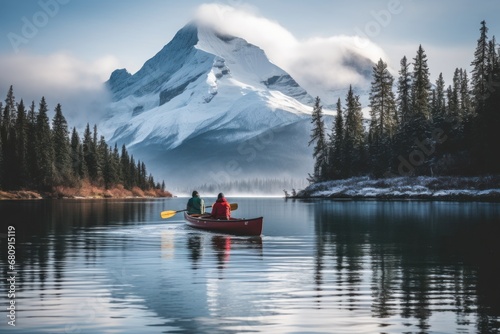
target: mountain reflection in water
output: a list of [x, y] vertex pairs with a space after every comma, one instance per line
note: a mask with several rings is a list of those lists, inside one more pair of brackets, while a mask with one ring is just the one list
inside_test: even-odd
[[[20, 333], [44, 333], [48, 332], [89, 333], [114, 332], [131, 333], [236, 333], [247, 332], [270, 333], [299, 332], [372, 333], [431, 332], [454, 333], [494, 333], [500, 330], [500, 295], [498, 281], [500, 247], [498, 243], [500, 208], [496, 203], [337, 201], [286, 201], [282, 199], [238, 198], [240, 217], [264, 215], [264, 231], [262, 237], [244, 237], [204, 232], [187, 227], [180, 216], [166, 221], [159, 220], [159, 212], [168, 208], [183, 208], [185, 198], [165, 200], [86, 201], [38, 201], [0, 202], [1, 234], [10, 226], [16, 227], [16, 269], [19, 274], [16, 288], [17, 322], [16, 331]], [[0, 254], [0, 271], [7, 273], [7, 251]], [[1, 306], [7, 308], [9, 301], [4, 293], [0, 298]], [[8, 291], [6, 280], [1, 280], [0, 289]], [[0, 238], [1, 248], [6, 250], [6, 238]], [[2, 331], [9, 328], [5, 320], [0, 326]]]

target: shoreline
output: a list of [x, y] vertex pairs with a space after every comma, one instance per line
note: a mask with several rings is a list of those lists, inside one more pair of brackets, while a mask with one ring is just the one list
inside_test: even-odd
[[424, 177], [401, 177], [386, 179], [372, 179], [368, 177], [358, 177], [342, 180], [328, 181], [312, 184], [305, 189], [298, 192], [296, 196], [287, 197], [299, 199], [318, 198], [345, 200], [414, 200], [437, 201], [467, 201], [500, 202], [500, 176], [462, 177]]
[[31, 190], [20, 190], [10, 191], [0, 190], [0, 201], [11, 200], [33, 200], [56, 199], [130, 199], [153, 198], [170, 198], [174, 197], [170, 192], [157, 189], [145, 190], [135, 187], [131, 190], [125, 189], [121, 186], [109, 189], [105, 189], [93, 186], [84, 186], [86, 187], [74, 188], [68, 188], [56, 187], [50, 192], [43, 192]]
[[379, 196], [353, 196], [332, 194], [328, 196], [304, 196], [286, 197], [286, 199], [298, 200], [319, 199], [326, 199], [334, 201], [432, 201], [455, 202], [483, 202], [500, 203], [500, 190], [498, 194], [481, 196], [476, 196], [472, 195], [470, 196], [465, 195], [435, 196], [424, 195], [408, 196], [389, 195]]

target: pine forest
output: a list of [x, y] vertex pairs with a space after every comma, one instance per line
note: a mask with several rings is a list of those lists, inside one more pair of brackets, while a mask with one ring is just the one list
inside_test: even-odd
[[497, 146], [500, 142], [500, 51], [494, 37], [488, 39], [488, 28], [483, 20], [480, 30], [480, 35], [471, 65], [471, 74], [461, 67], [454, 70], [452, 83], [446, 86], [441, 72], [434, 84], [430, 81], [430, 73], [424, 48], [420, 45], [415, 56], [411, 61], [405, 56], [401, 60], [397, 79], [388, 71], [388, 65], [381, 59], [373, 68], [369, 98], [370, 118], [367, 123], [363, 118], [359, 97], [350, 87], [344, 102], [339, 97], [336, 107], [337, 116], [328, 132], [319, 96], [315, 101], [311, 121], [313, 125], [310, 145], [314, 145], [313, 154], [315, 161], [314, 171], [309, 177], [310, 183], [368, 175], [375, 178], [403, 176], [455, 176], [500, 175], [500, 154]]
[[47, 101], [42, 97], [37, 109], [34, 102], [26, 107], [22, 99], [16, 102], [12, 85], [7, 94], [4, 105], [0, 103], [1, 116], [0, 121], [0, 190], [9, 191], [27, 190], [40, 192], [50, 197], [101, 196], [106, 197], [147, 196], [171, 196], [165, 189], [165, 183], [156, 183], [152, 175], [147, 174], [145, 164], [129, 155], [124, 144], [120, 150], [117, 145], [109, 147], [103, 136], [98, 136], [97, 125], [92, 128], [88, 123], [81, 138], [75, 127], [70, 133], [60, 104], [57, 104], [52, 121], [49, 120]]

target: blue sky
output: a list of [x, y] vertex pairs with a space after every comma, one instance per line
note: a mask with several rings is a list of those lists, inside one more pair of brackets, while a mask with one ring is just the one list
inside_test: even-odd
[[[213, 4], [204, 9], [204, 15], [221, 16], [216, 20], [227, 29], [236, 31], [251, 42], [263, 48], [274, 62], [286, 69], [295, 63], [286, 58], [286, 43], [300, 44], [306, 58], [312, 44], [317, 46], [316, 52], [321, 53], [330, 47], [335, 51], [340, 43], [355, 43], [355, 34], [369, 40], [369, 48], [362, 51], [372, 58], [383, 57], [393, 69], [398, 70], [401, 56], [414, 57], [419, 44], [422, 44], [428, 55], [432, 81], [442, 71], [448, 85], [455, 67], [469, 67], [479, 33], [480, 21], [485, 19], [489, 28], [489, 36], [497, 35], [500, 41], [500, 0], [469, 1], [465, 0], [365, 0], [354, 1], [342, 0], [308, 0], [257, 0], [253, 1], [233, 0], [213, 2], [190, 0], [179, 1], [153, 0], [136, 1], [86, 0], [1, 0], [0, 7], [0, 94], [7, 91], [9, 84], [14, 84], [18, 96], [36, 100], [43, 94], [64, 100], [64, 96], [74, 96], [83, 92], [93, 94], [95, 85], [106, 80], [113, 69], [126, 67], [132, 73], [170, 41], [174, 34], [191, 19], [203, 4]], [[261, 29], [256, 29], [255, 22], [260, 22]]]

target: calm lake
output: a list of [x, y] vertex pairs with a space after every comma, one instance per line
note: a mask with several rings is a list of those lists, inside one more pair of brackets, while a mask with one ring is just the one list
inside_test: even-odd
[[[239, 217], [264, 216], [263, 237], [238, 237], [195, 230], [185, 226], [181, 214], [163, 222], [159, 217], [160, 211], [184, 209], [187, 198], [154, 200], [100, 200], [0, 201], [0, 280], [0, 333], [331, 333], [500, 333], [500, 204], [471, 202], [286, 200], [281, 198], [231, 198], [227, 200], [238, 203], [239, 209], [232, 214]], [[15, 283], [9, 280], [8, 226], [15, 228]], [[15, 328], [10, 325], [12, 310], [7, 310], [15, 300]], [[7, 297], [14, 287], [15, 297]], [[216, 198], [205, 198], [210, 204]]]

